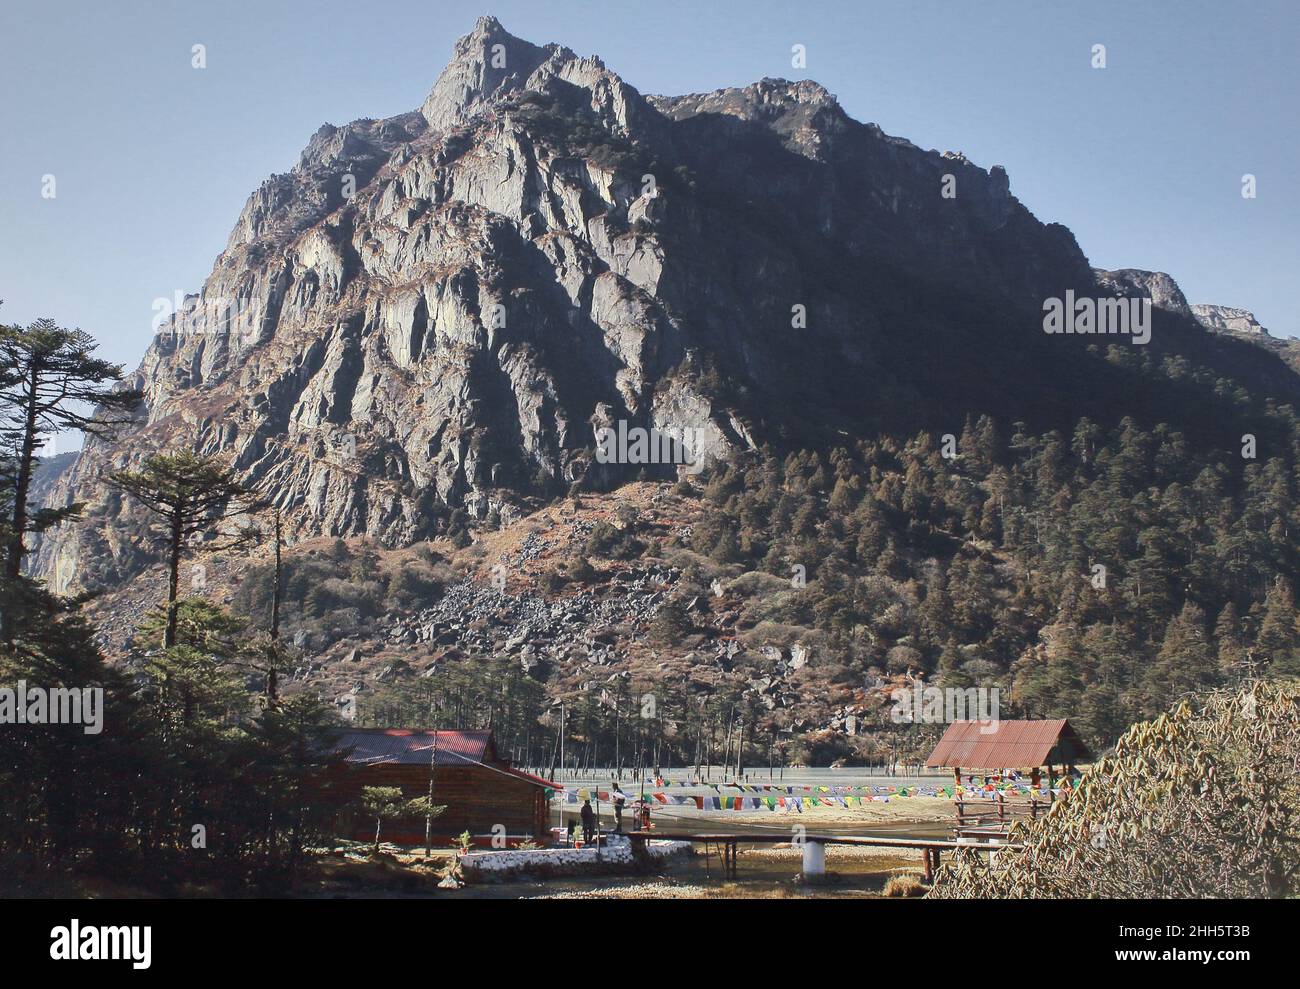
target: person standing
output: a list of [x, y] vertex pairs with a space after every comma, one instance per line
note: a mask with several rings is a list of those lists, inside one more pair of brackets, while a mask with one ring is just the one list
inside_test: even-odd
[[584, 845], [590, 845], [593, 841], [595, 830], [595, 815], [589, 799], [584, 799], [580, 812], [584, 837]]
[[623, 812], [626, 800], [625, 794], [616, 782], [612, 794], [616, 824], [614, 833], [621, 835], [622, 831]]

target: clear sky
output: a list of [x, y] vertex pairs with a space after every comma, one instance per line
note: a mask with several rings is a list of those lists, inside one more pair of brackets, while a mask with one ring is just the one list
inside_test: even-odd
[[[0, 321], [25, 323], [44, 314], [97, 335], [105, 355], [134, 369], [150, 339], [154, 299], [198, 290], [251, 191], [270, 173], [287, 171], [320, 123], [390, 115], [419, 107], [458, 38], [484, 13], [494, 13], [511, 32], [534, 43], [561, 42], [581, 54], [594, 54], [644, 93], [683, 93], [746, 84], [765, 76], [816, 79], [837, 95], [848, 113], [927, 148], [960, 150], [976, 163], [1007, 167], [1013, 193], [1041, 219], [1068, 224], [1094, 266], [1161, 269], [1174, 275], [1190, 300], [1250, 308], [1275, 335], [1297, 335], [1300, 192], [1297, 59], [1300, 5], [1296, 0], [1098, 2], [971, 0], [552, 2], [537, 0], [313, 0], [309, 2], [158, 0], [3, 0], [0, 10], [0, 299]], [[793, 44], [807, 46], [807, 69], [790, 68]], [[192, 45], [206, 45], [207, 68], [191, 68]], [[1257, 176], [1257, 199], [1240, 195], [1244, 173]], [[1105, 44], [1107, 68], [1091, 68], [1092, 45]], [[44, 175], [55, 176], [57, 198], [41, 198]]]

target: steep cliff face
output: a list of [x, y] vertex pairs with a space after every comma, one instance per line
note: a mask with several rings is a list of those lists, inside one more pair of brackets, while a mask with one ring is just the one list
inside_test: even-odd
[[[519, 40], [486, 17], [463, 39], [418, 112], [319, 129], [291, 172], [271, 177], [250, 197], [200, 294], [164, 323], [134, 377], [147, 402], [136, 424], [110, 443], [91, 442], [51, 497], [88, 503], [87, 520], [42, 542], [35, 568], [60, 588], [108, 583], [138, 564], [141, 519], [99, 480], [153, 451], [182, 444], [229, 456], [245, 480], [285, 509], [291, 534], [368, 535], [394, 545], [430, 532], [449, 506], [510, 515], [526, 496], [552, 496], [573, 483], [611, 485], [638, 472], [593, 462], [594, 429], [616, 420], [688, 434], [691, 459], [718, 457], [760, 443], [841, 441], [884, 424], [959, 426], [967, 411], [1042, 419], [1081, 413], [1124, 387], [1080, 383], [1077, 362], [1087, 342], [1043, 335], [1041, 303], [1069, 289], [1098, 290], [1093, 272], [1067, 229], [1039, 223], [1012, 195], [1005, 170], [979, 168], [957, 153], [937, 154], [852, 120], [818, 84], [767, 79], [745, 88], [681, 97], [645, 97], [595, 59]], [[1202, 332], [1182, 303], [1169, 317], [1171, 341]], [[1130, 278], [1117, 292], [1143, 292]]]
[[1151, 299], [1153, 306], [1190, 318], [1194, 315], [1181, 289], [1173, 278], [1166, 273], [1131, 269], [1122, 269], [1114, 271], [1095, 269], [1094, 273], [1100, 289], [1112, 295], [1137, 296]]
[[1265, 337], [1270, 336], [1269, 331], [1258, 322], [1253, 313], [1242, 309], [1217, 305], [1198, 304], [1190, 307], [1196, 318], [1208, 328], [1220, 332]]

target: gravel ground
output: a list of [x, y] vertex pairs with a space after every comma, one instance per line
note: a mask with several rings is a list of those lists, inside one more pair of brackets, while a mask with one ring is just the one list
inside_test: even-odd
[[657, 882], [645, 882], [584, 891], [572, 891], [525, 898], [544, 899], [699, 899], [719, 896], [719, 889], [695, 885], [659, 881]]

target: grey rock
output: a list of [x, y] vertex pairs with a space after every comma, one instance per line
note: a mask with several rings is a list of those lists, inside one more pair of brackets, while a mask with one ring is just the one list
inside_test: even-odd
[[1223, 306], [1202, 304], [1191, 305], [1192, 312], [1201, 324], [1207, 328], [1219, 332], [1252, 336], [1270, 336], [1269, 331], [1258, 322], [1253, 313], [1246, 310]]
[[1112, 271], [1093, 269], [1102, 293], [1126, 297], [1138, 297], [1151, 298], [1153, 306], [1190, 317], [1192, 312], [1180, 288], [1171, 276], [1163, 272], [1154, 272], [1135, 269], [1123, 269]]

